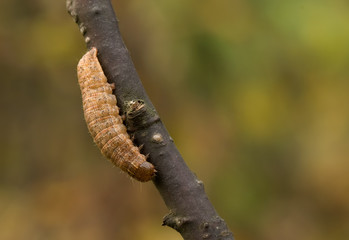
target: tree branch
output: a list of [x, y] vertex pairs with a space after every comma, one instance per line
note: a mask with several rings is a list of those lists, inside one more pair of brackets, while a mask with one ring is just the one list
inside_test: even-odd
[[233, 235], [222, 218], [220, 218], [206, 196], [203, 184], [188, 168], [174, 144], [165, 127], [162, 123], [154, 107], [146, 94], [127, 49], [124, 44], [120, 33], [117, 20], [111, 4], [109, 0], [67, 0], [67, 7], [68, 11], [78, 25], [85, 39], [88, 48], [94, 47], [98, 48], [98, 57], [108, 81], [116, 86], [115, 93], [121, 112], [125, 112], [127, 129], [134, 133], [136, 141], [144, 145], [144, 152], [150, 155], [148, 159], [156, 168], [157, 174], [153, 181], [161, 195], [170, 212], [163, 220], [163, 224], [173, 228], [179, 232], [184, 239], [233, 239]]

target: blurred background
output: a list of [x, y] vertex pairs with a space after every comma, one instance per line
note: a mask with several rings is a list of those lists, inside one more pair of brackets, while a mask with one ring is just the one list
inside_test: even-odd
[[[267, 0], [145, 1], [113, 1], [120, 23], [120, 29], [147, 92], [188, 165], [204, 183], [209, 198], [234, 233], [237, 239], [283, 240], [294, 239], [302, 240], [349, 239], [349, 16], [349, 3], [345, 0], [303, 0], [285, 1]], [[34, 239], [73, 240], [120, 239], [181, 239], [180, 235], [170, 228], [161, 227], [162, 218], [168, 212], [159, 194], [151, 183], [141, 184], [132, 180], [103, 158], [88, 133], [83, 117], [80, 94], [76, 77], [76, 64], [87, 49], [77, 26], [66, 12], [65, 1], [30, 0], [1, 0], [0, 5], [0, 71], [1, 75], [0, 102], [1, 115], [0, 124], [0, 239], [8, 240]]]

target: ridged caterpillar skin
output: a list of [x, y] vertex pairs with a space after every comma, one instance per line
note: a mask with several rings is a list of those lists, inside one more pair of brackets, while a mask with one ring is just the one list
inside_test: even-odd
[[115, 84], [109, 84], [100, 64], [97, 57], [97, 49], [93, 48], [80, 59], [77, 67], [78, 79], [82, 95], [84, 115], [89, 131], [103, 155], [110, 160], [117, 166], [134, 178], [142, 182], [148, 181], [152, 179], [156, 172], [153, 165], [146, 161], [146, 157], [139, 152], [139, 148], [134, 145], [130, 138], [119, 114], [119, 110], [116, 104], [116, 98], [112, 93]]

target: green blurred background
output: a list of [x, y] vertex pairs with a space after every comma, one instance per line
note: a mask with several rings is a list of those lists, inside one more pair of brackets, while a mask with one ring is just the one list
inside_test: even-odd
[[[301, 240], [349, 239], [349, 5], [347, 0], [300, 0], [288, 1], [266, 0], [142, 1], [119, 0], [113, 2], [120, 21], [121, 31], [146, 89], [186, 162], [204, 183], [207, 193], [217, 210], [233, 231], [237, 239], [282, 240], [294, 239]], [[65, 1], [29, 0], [1, 0], [0, 5], [0, 71], [1, 75], [0, 102], [1, 109], [0, 180], [0, 239], [20, 240], [25, 239], [81, 239], [85, 240], [108, 239], [181, 239], [180, 235], [171, 229], [160, 226], [167, 209], [153, 185], [132, 181], [101, 156], [88, 133], [82, 114], [81, 99], [76, 77], [76, 64], [87, 49], [77, 26], [66, 12]]]

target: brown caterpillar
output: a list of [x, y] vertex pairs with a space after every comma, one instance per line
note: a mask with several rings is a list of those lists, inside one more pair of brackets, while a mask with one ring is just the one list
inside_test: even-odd
[[82, 95], [83, 107], [85, 119], [90, 133], [103, 155], [109, 159], [113, 163], [134, 178], [142, 182], [148, 181], [152, 179], [156, 172], [153, 165], [146, 161], [146, 157], [139, 152], [139, 148], [134, 145], [130, 138], [119, 114], [119, 109], [116, 104], [116, 98], [112, 93], [112, 89], [115, 88], [114, 84], [109, 84], [100, 64], [97, 57], [97, 49], [93, 48], [80, 59], [77, 67], [78, 79]]

